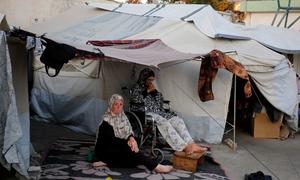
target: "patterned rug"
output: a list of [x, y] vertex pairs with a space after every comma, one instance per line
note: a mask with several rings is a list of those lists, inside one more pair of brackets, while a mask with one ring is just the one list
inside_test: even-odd
[[[117, 179], [128, 180], [137, 179], [160, 180], [183, 179], [194, 179], [199, 180], [203, 179], [214, 180], [228, 180], [228, 178], [223, 170], [218, 163], [213, 160], [209, 155], [205, 155], [205, 162], [197, 167], [197, 172], [193, 173], [181, 170], [175, 170], [167, 174], [161, 174], [149, 171], [146, 167], [141, 165], [134, 168], [113, 168], [103, 167], [94, 169], [87, 160], [88, 152], [94, 148], [94, 142], [88, 141], [66, 140], [58, 140], [50, 149], [47, 156], [44, 161], [42, 167], [42, 171], [40, 179], [63, 179], [86, 180], [106, 180]], [[171, 164], [170, 159], [173, 152], [169, 149], [164, 149], [165, 158], [166, 160], [161, 164]]]

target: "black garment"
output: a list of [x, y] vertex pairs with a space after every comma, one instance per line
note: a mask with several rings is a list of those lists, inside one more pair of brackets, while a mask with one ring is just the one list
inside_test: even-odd
[[140, 164], [146, 166], [149, 170], [153, 170], [158, 164], [149, 157], [146, 156], [140, 152], [136, 153], [131, 151], [130, 147], [128, 146], [127, 141], [126, 139], [122, 139], [115, 137], [113, 129], [114, 128], [105, 121], [103, 121], [101, 125], [99, 127], [98, 136], [95, 148], [94, 155], [96, 159], [103, 162], [107, 164], [111, 167], [121, 167], [125, 168], [130, 167], [134, 167]]
[[[61, 44], [49, 39], [45, 38], [42, 39], [45, 41], [42, 41], [46, 48], [40, 58], [41, 62], [45, 64], [46, 73], [51, 77], [53, 77], [57, 76], [59, 72], [65, 63], [68, 63], [69, 60], [75, 57], [77, 49], [73, 47], [66, 44]], [[55, 69], [55, 73], [54, 75], [50, 75], [48, 71], [50, 67]]]
[[245, 180], [272, 180], [272, 177], [270, 175], [266, 175], [261, 171], [257, 171], [257, 172], [249, 174], [246, 174], [245, 176]]

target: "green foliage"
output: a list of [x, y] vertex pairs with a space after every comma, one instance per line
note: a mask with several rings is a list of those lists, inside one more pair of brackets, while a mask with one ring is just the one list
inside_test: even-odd
[[187, 0], [186, 3], [189, 4], [210, 4], [215, 10], [220, 11], [225, 11], [229, 8], [229, 4], [227, 0]]
[[209, 4], [209, 1], [211, 0], [187, 0], [187, 2], [185, 3], [190, 4]]

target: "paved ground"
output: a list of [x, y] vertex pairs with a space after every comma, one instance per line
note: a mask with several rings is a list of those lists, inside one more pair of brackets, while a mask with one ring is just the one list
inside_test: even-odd
[[241, 132], [237, 132], [237, 139], [238, 147], [236, 152], [234, 152], [229, 148], [224, 145], [213, 145], [213, 154], [219, 163], [220, 162], [226, 171], [228, 176], [233, 180], [242, 180], [245, 174], [260, 171], [273, 177], [273, 180], [300, 180], [300, 135], [297, 133], [295, 139], [288, 139], [284, 141], [273, 139], [256, 139], [245, 133]]
[[[261, 139], [255, 139], [246, 133], [238, 131], [237, 134], [237, 140], [238, 146], [236, 152], [233, 152], [228, 146], [223, 144], [217, 145], [212, 145], [212, 153], [216, 160], [221, 163], [227, 174], [232, 180], [243, 180], [245, 174], [255, 172], [259, 170], [273, 177], [273, 180], [296, 180], [300, 179], [300, 136], [298, 133], [295, 139], [288, 139], [284, 141], [279, 140]], [[44, 157], [45, 156], [50, 145], [57, 139], [61, 137], [70, 137], [78, 139], [91, 139], [92, 137], [76, 133], [70, 130], [60, 126], [41, 123], [33, 121], [31, 124], [31, 139], [36, 151]], [[4, 180], [14, 180], [17, 178], [9, 177], [8, 174]], [[1, 170], [0, 168], [1, 176], [2, 174]]]

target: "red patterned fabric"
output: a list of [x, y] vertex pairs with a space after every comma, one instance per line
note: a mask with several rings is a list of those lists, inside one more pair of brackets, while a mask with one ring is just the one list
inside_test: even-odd
[[153, 43], [159, 39], [140, 39], [138, 40], [108, 40], [100, 41], [92, 40], [87, 42], [86, 44], [91, 44], [91, 45], [103, 47], [108, 46], [114, 46], [118, 47], [122, 49], [137, 49], [145, 47]]
[[213, 50], [202, 61], [201, 68], [200, 66], [200, 71], [198, 83], [198, 94], [201, 100], [202, 101], [206, 101], [213, 100], [214, 96], [212, 90], [212, 82], [216, 76], [219, 67], [220, 68], [224, 68], [233, 73], [237, 76], [243, 79], [247, 80], [244, 87], [244, 92], [246, 97], [250, 97], [252, 95], [251, 90], [251, 86], [248, 74], [242, 64], [234, 60], [222, 52], [218, 50]]

